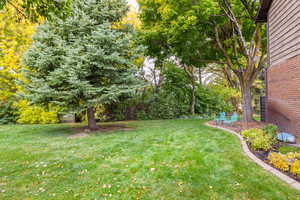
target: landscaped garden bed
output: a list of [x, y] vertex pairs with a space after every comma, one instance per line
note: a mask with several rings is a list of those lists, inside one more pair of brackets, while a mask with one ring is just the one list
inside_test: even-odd
[[[290, 177], [299, 182], [300, 182], [300, 147], [294, 146], [288, 143], [277, 141], [278, 128], [274, 125], [272, 125], [255, 121], [247, 124], [241, 122], [237, 122], [233, 123], [229, 126], [222, 124], [217, 124], [220, 126], [237, 132], [242, 135], [246, 142], [251, 152], [257, 157], [261, 160], [279, 170]], [[216, 125], [216, 122], [210, 122], [210, 124]]]

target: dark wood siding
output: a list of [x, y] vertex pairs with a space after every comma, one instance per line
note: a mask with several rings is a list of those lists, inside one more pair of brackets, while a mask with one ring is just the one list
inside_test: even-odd
[[268, 21], [269, 31], [269, 44], [270, 64], [271, 66], [276, 64], [280, 62], [296, 56], [300, 54], [300, 0], [274, 0], [269, 11]]

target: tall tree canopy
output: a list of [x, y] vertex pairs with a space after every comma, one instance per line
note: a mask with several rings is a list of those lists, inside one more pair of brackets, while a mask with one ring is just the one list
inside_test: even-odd
[[170, 56], [175, 56], [181, 60], [182, 64], [189, 66], [200, 66], [204, 64], [215, 63], [226, 70], [224, 71], [235, 75], [239, 82], [239, 87], [243, 95], [243, 104], [244, 118], [247, 122], [252, 120], [251, 89], [254, 81], [265, 65], [266, 59], [266, 46], [264, 30], [261, 24], [254, 24], [255, 15], [258, 8], [259, 2], [251, 0], [196, 0], [192, 1], [180, 0], [139, 0], [141, 7], [141, 19], [143, 23], [144, 32], [142, 37], [144, 42], [148, 47], [148, 55], [159, 58]]
[[24, 63], [29, 67], [24, 76], [30, 81], [25, 86], [28, 93], [27, 97], [33, 102], [42, 104], [51, 102], [67, 109], [77, 111], [87, 110], [89, 129], [98, 129], [95, 121], [94, 112], [96, 106], [117, 101], [118, 97], [122, 95], [127, 95], [134, 91], [137, 87], [132, 61], [135, 54], [132, 44], [132, 33], [124, 30], [117, 25], [126, 14], [128, 9], [126, 0], [90, 0], [84, 1], [78, 0], [74, 2], [71, 15], [64, 19], [56, 18], [39, 27], [37, 32], [33, 38], [33, 45], [26, 54], [24, 58]]
[[25, 20], [17, 21], [15, 18], [16, 11], [10, 7], [0, 11], [0, 89], [0, 104], [7, 104], [8, 99], [12, 97], [16, 93], [17, 89], [17, 85], [15, 81], [21, 78], [21, 72], [22, 66], [20, 62], [21, 58], [23, 54], [31, 44], [31, 37], [35, 29], [35, 24], [30, 23]]
[[0, 0], [0, 9], [2, 9], [7, 7], [14, 8], [17, 13], [16, 17], [17, 16], [20, 18], [24, 18], [29, 19], [36, 22], [39, 18], [43, 17], [44, 18], [52, 18], [50, 17], [54, 15], [57, 16], [64, 17], [70, 13], [71, 4], [73, 0]]
[[199, 23], [197, 17], [197, 13], [202, 15], [206, 12], [202, 7], [198, 6], [192, 1], [177, 1], [173, 0], [169, 1], [143, 0], [139, 0], [141, 12], [140, 18], [143, 23], [141, 34], [141, 40], [143, 44], [147, 46], [146, 56], [147, 55], [156, 59], [156, 63], [159, 65], [161, 61], [167, 58], [175, 58], [177, 65], [182, 67], [190, 81], [190, 84], [192, 88], [191, 93], [191, 104], [190, 108], [191, 114], [195, 114], [195, 101], [196, 81], [195, 68], [201, 68], [205, 66], [205, 62], [202, 62], [200, 54], [203, 54], [202, 50], [205, 44], [205, 36], [200, 29]]

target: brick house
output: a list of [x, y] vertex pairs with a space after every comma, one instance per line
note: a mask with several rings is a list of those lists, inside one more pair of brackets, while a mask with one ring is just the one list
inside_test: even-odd
[[295, 134], [299, 139], [300, 135], [300, 0], [261, 0], [261, 6], [257, 16], [256, 22], [267, 22], [268, 46], [268, 66], [266, 80], [267, 101], [266, 108], [266, 122], [277, 124], [281, 130]]

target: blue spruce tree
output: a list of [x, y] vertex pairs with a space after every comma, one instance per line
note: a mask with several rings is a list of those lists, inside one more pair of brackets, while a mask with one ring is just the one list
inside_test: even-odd
[[33, 44], [23, 58], [24, 64], [29, 68], [23, 73], [29, 82], [25, 86], [26, 95], [31, 102], [39, 104], [44, 104], [53, 103], [59, 105], [66, 110], [79, 111], [86, 110], [88, 118], [88, 127], [93, 130], [98, 129], [94, 115], [96, 106], [110, 103], [117, 100], [121, 95], [127, 95], [135, 91], [139, 86], [138, 82], [135, 76], [133, 62], [135, 53], [132, 40], [133, 35], [129, 28], [123, 29], [117, 24], [126, 14], [128, 9], [126, 0], [75, 0], [73, 4], [72, 14], [66, 18], [62, 19], [57, 17], [52, 18], [39, 27], [33, 38]]

